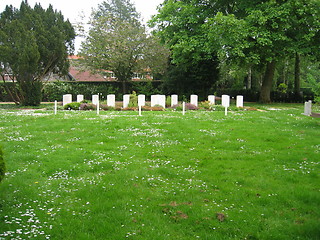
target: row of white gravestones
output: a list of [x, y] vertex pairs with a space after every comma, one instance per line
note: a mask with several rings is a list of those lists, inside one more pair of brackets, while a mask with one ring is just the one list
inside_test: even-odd
[[[151, 106], [153, 107], [157, 105], [161, 106], [165, 109], [166, 101], [166, 95], [151, 95]], [[111, 94], [107, 96], [107, 106], [115, 107], [115, 94]], [[230, 107], [230, 95], [222, 95], [222, 107]], [[130, 100], [130, 94], [125, 94], [127, 95], [123, 95], [123, 108], [127, 108], [129, 104]], [[67, 94], [63, 96], [63, 105], [65, 105], [72, 102], [72, 94]], [[198, 107], [198, 95], [190, 95], [190, 103]], [[236, 98], [236, 107], [243, 107], [243, 96], [239, 95]], [[138, 95], [138, 106], [145, 106], [145, 95]], [[178, 95], [171, 95], [171, 106], [178, 105]], [[99, 95], [92, 95], [92, 103], [97, 105], [99, 101]], [[215, 103], [215, 95], [208, 95], [208, 100], [213, 106]], [[80, 102], [84, 100], [84, 95], [77, 95], [77, 102]], [[311, 115], [311, 105], [310, 107], [310, 111], [305, 111], [304, 115]], [[309, 104], [310, 101], [305, 103], [305, 107]]]

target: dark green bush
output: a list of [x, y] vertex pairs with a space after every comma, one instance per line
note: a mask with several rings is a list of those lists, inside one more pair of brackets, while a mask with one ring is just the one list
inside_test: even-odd
[[63, 106], [65, 110], [79, 110], [81, 103], [77, 102], [73, 102], [68, 104], [67, 104]]
[[0, 182], [2, 181], [5, 175], [5, 169], [6, 171], [5, 163], [3, 157], [3, 152], [1, 146], [0, 148]]

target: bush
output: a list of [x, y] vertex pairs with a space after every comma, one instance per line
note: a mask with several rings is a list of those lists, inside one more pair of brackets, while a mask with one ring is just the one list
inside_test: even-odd
[[67, 110], [79, 110], [81, 103], [75, 102], [74, 102], [64, 105], [64, 109]]
[[199, 105], [200, 108], [207, 110], [212, 110], [212, 109], [214, 105], [212, 104], [208, 101], [203, 101], [205, 102], [200, 102]]
[[5, 169], [6, 171], [5, 163], [3, 157], [3, 152], [1, 146], [0, 148], [0, 182], [2, 181], [5, 175]]
[[107, 104], [101, 104], [100, 107], [102, 110], [107, 111], [111, 111], [115, 109], [114, 107], [106, 105]]
[[91, 103], [81, 103], [80, 106], [80, 110], [95, 110], [96, 109], [96, 105], [95, 105]]
[[133, 91], [131, 95], [130, 93], [129, 105], [128, 103], [128, 108], [134, 108], [138, 107], [138, 97], [135, 91]]
[[165, 109], [161, 106], [156, 106], [152, 107], [148, 106], [142, 106], [142, 111], [162, 111]]

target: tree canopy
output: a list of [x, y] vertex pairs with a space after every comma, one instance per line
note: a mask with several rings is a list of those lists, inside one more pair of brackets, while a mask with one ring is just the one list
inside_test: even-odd
[[36, 4], [32, 9], [27, 3], [23, 1], [19, 10], [11, 6], [7, 6], [4, 12], [0, 14], [0, 72], [3, 79], [5, 75], [10, 76], [16, 87], [10, 91], [14, 101], [23, 105], [39, 105], [41, 100], [41, 94], [42, 82], [47, 75], [51, 73], [56, 73], [63, 74], [67, 73], [69, 67], [67, 57], [73, 50], [73, 40], [76, 36], [73, 28], [69, 21], [65, 21], [61, 12], [55, 11], [51, 4], [47, 9], [43, 9], [40, 4]]
[[144, 26], [140, 23], [139, 16], [133, 4], [127, 0], [110, 0], [99, 5], [97, 9], [92, 12], [90, 23], [90, 29], [85, 41], [81, 45], [81, 54], [84, 59], [84, 63], [92, 69], [103, 74], [107, 70], [113, 71], [117, 79], [123, 83], [123, 93], [126, 93], [126, 82], [130, 80], [135, 72], [140, 73], [148, 72], [148, 74], [154, 74], [163, 71], [167, 61], [168, 52], [164, 47], [160, 45], [156, 38], [152, 37], [147, 34]]
[[[214, 0], [209, 1], [199, 0], [165, 0], [157, 15], [153, 18], [152, 25], [155, 29], [156, 34], [169, 46], [172, 51], [173, 62], [180, 64], [192, 56], [193, 61], [198, 61], [203, 58], [207, 58], [211, 56], [218, 56], [220, 64], [227, 62], [247, 67], [254, 66], [264, 66], [265, 72], [261, 87], [260, 101], [265, 102], [271, 102], [270, 93], [273, 83], [273, 78], [276, 66], [284, 58], [290, 56], [297, 59], [296, 69], [299, 67], [299, 56], [301, 55], [319, 58], [320, 10], [320, 0], [256, 0], [252, 1], [242, 0], [236, 1]], [[299, 84], [298, 78], [295, 83]]]

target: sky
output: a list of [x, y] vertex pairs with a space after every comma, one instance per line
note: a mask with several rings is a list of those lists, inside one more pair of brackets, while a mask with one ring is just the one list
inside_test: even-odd
[[[65, 18], [68, 18], [71, 23], [75, 23], [80, 21], [80, 16], [83, 12], [85, 16], [89, 18], [92, 8], [96, 8], [103, 0], [28, 0], [29, 5], [33, 7], [36, 3], [40, 3], [43, 8], [47, 8], [49, 4], [52, 4], [54, 9], [61, 11]], [[144, 22], [145, 23], [150, 20], [151, 16], [157, 13], [157, 6], [161, 4], [165, 0], [130, 0], [135, 5], [136, 9], [141, 15]], [[4, 11], [6, 5], [12, 5], [18, 9], [22, 1], [23, 0], [0, 0], [0, 12]], [[80, 45], [81, 39], [77, 38], [75, 44], [77, 50]]]

